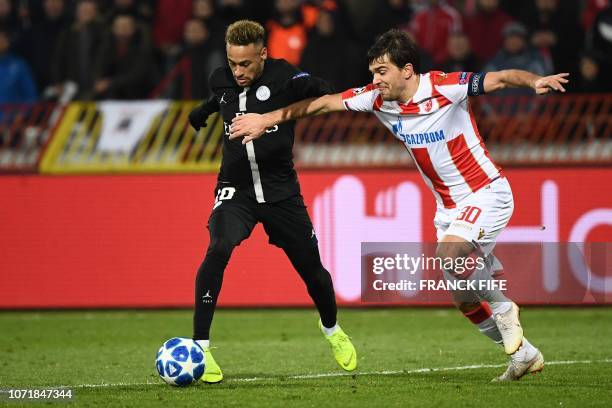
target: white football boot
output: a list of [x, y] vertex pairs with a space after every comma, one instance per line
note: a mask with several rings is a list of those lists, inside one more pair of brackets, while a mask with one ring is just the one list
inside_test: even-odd
[[544, 358], [542, 353], [536, 348], [526, 341], [525, 344], [516, 352], [512, 355], [507, 370], [500, 376], [492, 380], [494, 382], [500, 382], [517, 381], [525, 375], [529, 373], [535, 374], [542, 371], [544, 367]]
[[492, 314], [493, 316], [503, 340], [504, 348], [506, 354], [511, 355], [517, 351], [521, 345], [523, 337], [523, 330], [519, 318], [519, 307], [512, 301], [510, 309], [503, 313]]

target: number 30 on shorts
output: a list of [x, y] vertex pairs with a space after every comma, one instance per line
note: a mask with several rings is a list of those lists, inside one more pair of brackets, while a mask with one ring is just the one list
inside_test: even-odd
[[457, 216], [456, 220], [461, 221], [463, 221], [474, 224], [482, 212], [480, 208], [473, 206], [467, 206], [463, 208], [462, 208], [459, 215]]

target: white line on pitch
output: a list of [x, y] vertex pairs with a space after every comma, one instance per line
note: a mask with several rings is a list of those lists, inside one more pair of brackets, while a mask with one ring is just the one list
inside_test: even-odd
[[[474, 369], [507, 367], [507, 364], [479, 364], [477, 365], [472, 365], [449, 367], [425, 368], [402, 370], [391, 370], [349, 373], [339, 372], [295, 375], [267, 377], [227, 378], [223, 383], [240, 382], [247, 382], [277, 380], [281, 378], [285, 380], [300, 379], [311, 379], [335, 377], [385, 375], [413, 374], [468, 370]], [[54, 387], [38, 387], [41, 388], [95, 388], [136, 386], [157, 385], [161, 386], [166, 384], [160, 381], [154, 382], [128, 383], [87, 384], [69, 385]], [[545, 365], [566, 365], [585, 364], [612, 363], [612, 358], [596, 360], [576, 360], [554, 361], [547, 361]]]
[[[472, 365], [451, 367], [425, 368], [406, 370], [390, 370], [366, 372], [346, 373], [348, 372], [339, 372], [312, 374], [296, 375], [281, 377], [285, 379], [311, 379], [333, 377], [357, 376], [380, 375], [412, 374], [438, 372], [455, 371], [486, 368], [495, 368], [506, 367], [508, 364], [479, 364], [477, 365]], [[579, 364], [602, 363], [612, 363], [612, 359], [604, 359], [602, 360], [581, 360], [559, 361], [551, 361], [544, 363], [547, 365], [566, 365]], [[226, 380], [229, 382], [244, 382], [270, 380], [280, 377], [251, 377], [253, 378], [236, 378]]]

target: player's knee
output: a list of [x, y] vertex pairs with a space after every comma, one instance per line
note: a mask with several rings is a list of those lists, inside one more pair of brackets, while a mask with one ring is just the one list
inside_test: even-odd
[[436, 252], [436, 257], [441, 259], [441, 264], [445, 271], [455, 277], [460, 278], [465, 270], [463, 266], [465, 263], [465, 258], [469, 256], [473, 249], [468, 243], [448, 242], [440, 242], [437, 247]]
[[314, 280], [317, 286], [322, 287], [328, 287], [332, 286], [332, 281], [330, 273], [321, 265], [320, 265], [317, 271], [314, 275]]
[[310, 290], [317, 290], [315, 291], [327, 290], [333, 287], [331, 276], [327, 270], [319, 263], [319, 265], [313, 265], [306, 270], [301, 270], [300, 275], [302, 276], [305, 283]]
[[209, 245], [207, 252], [207, 256], [212, 256], [220, 259], [229, 260], [232, 252], [236, 245], [235, 243], [230, 240], [220, 237], [212, 240]]

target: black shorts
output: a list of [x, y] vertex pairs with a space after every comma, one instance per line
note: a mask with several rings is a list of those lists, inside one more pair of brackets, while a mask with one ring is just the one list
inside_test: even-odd
[[259, 203], [254, 199], [227, 185], [220, 185], [215, 189], [216, 197], [214, 206], [208, 222], [211, 238], [224, 240], [233, 245], [237, 245], [243, 240], [249, 237], [257, 223], [261, 222], [269, 238], [269, 243], [282, 248], [301, 246], [314, 246], [318, 244], [312, 223], [301, 195], [296, 195], [282, 201], [271, 203]]

